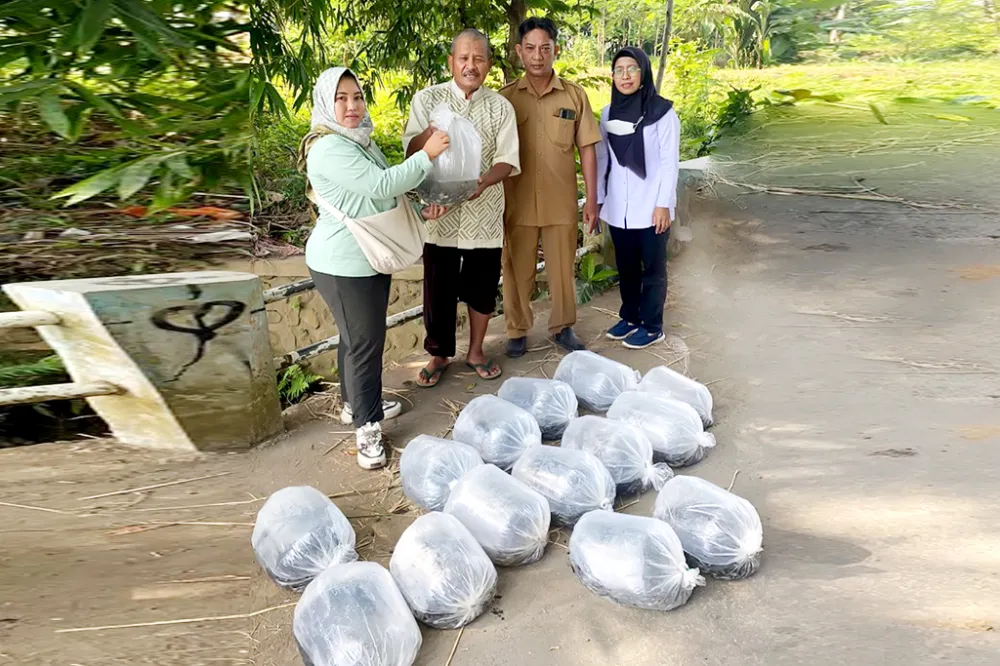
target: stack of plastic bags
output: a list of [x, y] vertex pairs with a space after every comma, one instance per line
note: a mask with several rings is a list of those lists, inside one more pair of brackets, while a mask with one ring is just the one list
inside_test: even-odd
[[719, 579], [736, 579], [748, 577], [757, 570], [763, 540], [762, 525], [757, 511], [749, 501], [703, 479], [689, 476], [679, 476], [668, 482], [660, 491], [655, 502], [654, 516], [674, 528], [686, 553], [705, 572]]
[[646, 609], [668, 611], [687, 603], [695, 587], [705, 583], [698, 570], [687, 567], [681, 544], [673, 530], [666, 523], [652, 518], [602, 511], [594, 511], [583, 516], [575, 528], [569, 541], [570, 561], [574, 571], [584, 585], [594, 593], [621, 604]]
[[585, 415], [573, 421], [567, 428], [560, 443], [562, 448], [586, 451], [595, 455], [607, 469], [616, 484], [616, 495], [625, 496], [637, 494], [652, 488], [659, 490], [674, 474], [666, 463], [653, 463], [653, 449], [648, 437], [641, 429], [628, 424], [592, 415]]
[[454, 487], [444, 510], [458, 519], [471, 533], [494, 563], [501, 566], [514, 566], [533, 563], [541, 558], [547, 543], [551, 517], [549, 504], [543, 496], [493, 465], [482, 465], [468, 472]]
[[305, 666], [411, 666], [415, 660], [422, 643], [421, 632], [406, 601], [387, 570], [376, 563], [355, 562], [329, 567], [308, 586], [294, 610], [293, 632]]
[[572, 388], [563, 381], [525, 377], [513, 377], [505, 381], [497, 393], [499, 397], [529, 412], [537, 420], [544, 440], [558, 440], [571, 420], [578, 415], [578, 402]]
[[529, 446], [541, 443], [541, 431], [534, 417], [523, 409], [494, 395], [482, 395], [471, 400], [458, 416], [451, 435], [454, 440], [470, 445], [477, 450], [485, 462], [509, 471], [516, 461]]
[[417, 619], [435, 628], [454, 629], [466, 625], [481, 615], [493, 600], [497, 582], [496, 569], [485, 552], [465, 526], [451, 515], [435, 512], [421, 516], [404, 531], [396, 545], [390, 563], [390, 572]]
[[286, 487], [272, 494], [259, 511], [252, 534], [251, 542], [257, 561], [272, 579], [281, 586], [300, 591], [312, 580], [330, 566], [356, 560], [355, 543], [355, 532], [346, 517], [326, 495], [311, 486]]
[[400, 457], [399, 463], [401, 483], [404, 494], [417, 505], [429, 511], [439, 511], [443, 509], [452, 488], [464, 474], [475, 467], [483, 464], [483, 460], [475, 449], [467, 444], [426, 435], [419, 435], [408, 443]]
[[621, 394], [607, 412], [608, 419], [624, 422], [642, 428], [652, 442], [654, 462], [665, 462], [672, 467], [682, 467], [692, 465], [702, 460], [709, 449], [715, 446], [715, 436], [705, 431], [700, 416], [689, 404], [657, 394], [637, 391], [630, 391]]
[[661, 366], [650, 369], [639, 383], [638, 390], [661, 394], [667, 397], [679, 400], [693, 407], [701, 418], [705, 429], [714, 424], [712, 413], [713, 407], [713, 399], [710, 391], [706, 386], [692, 379], [665, 366]]
[[543, 445], [537, 445], [528, 449], [514, 465], [512, 476], [537, 492], [547, 499], [555, 524], [567, 526], [574, 525], [582, 515], [594, 510], [612, 510], [616, 493], [616, 485], [609, 472], [597, 457], [587, 451]]
[[640, 377], [639, 373], [627, 366], [589, 351], [575, 351], [565, 356], [557, 367], [554, 378], [570, 385], [577, 397], [580, 404], [592, 411], [602, 412], [607, 410], [622, 392], [635, 389]]

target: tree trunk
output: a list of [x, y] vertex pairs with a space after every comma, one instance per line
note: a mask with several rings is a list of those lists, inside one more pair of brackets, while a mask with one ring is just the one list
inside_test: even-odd
[[[841, 39], [841, 32], [836, 28], [830, 30], [829, 37], [829, 43], [834, 44], [839, 43]], [[846, 18], [847, 4], [845, 3], [840, 5], [835, 16], [835, 20], [842, 21]]]
[[508, 39], [506, 55], [503, 70], [506, 82], [509, 83], [516, 79], [520, 64], [517, 60], [516, 47], [518, 43], [518, 29], [520, 25], [526, 18], [526, 0], [511, 0], [506, 11], [508, 22]]
[[598, 44], [600, 65], [603, 67], [605, 63], [606, 51], [606, 35], [607, 13], [607, 2], [601, 14], [601, 20], [598, 29]]
[[661, 42], [661, 49], [657, 75], [656, 84], [657, 90], [661, 89], [664, 75], [667, 56], [669, 51], [669, 43], [672, 27], [672, 17], [674, 6], [674, 0], [667, 0], [665, 20]]

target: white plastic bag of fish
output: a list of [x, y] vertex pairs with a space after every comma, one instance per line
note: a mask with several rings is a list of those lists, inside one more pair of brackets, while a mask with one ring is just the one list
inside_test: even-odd
[[494, 395], [482, 395], [471, 400], [458, 416], [452, 432], [453, 440], [470, 445], [478, 451], [484, 462], [498, 466], [508, 472], [518, 458], [529, 446], [541, 443], [541, 431], [533, 416], [523, 409]]
[[308, 586], [294, 609], [293, 633], [305, 666], [411, 666], [416, 659], [422, 643], [421, 632], [404, 598], [389, 572], [379, 564], [368, 562], [355, 562], [328, 568]]
[[544, 440], [559, 440], [570, 421], [578, 415], [578, 402], [572, 388], [563, 381], [526, 377], [513, 377], [506, 380], [500, 388], [497, 396], [529, 412], [537, 420]]
[[705, 431], [700, 416], [690, 405], [658, 394], [638, 391], [629, 391], [620, 396], [606, 413], [609, 419], [623, 422], [642, 428], [650, 439], [653, 447], [653, 458], [655, 462], [664, 462], [673, 467], [682, 467], [692, 465], [702, 460], [707, 453], [716, 443], [714, 435]]
[[303, 486], [285, 488], [272, 494], [258, 512], [251, 538], [251, 542], [257, 561], [271, 578], [282, 587], [298, 591], [302, 590], [313, 578], [332, 565], [357, 560], [355, 549], [355, 533], [347, 518], [327, 496], [315, 488]]
[[453, 112], [447, 103], [441, 103], [432, 110], [429, 120], [432, 127], [448, 133], [450, 142], [448, 148], [433, 161], [431, 170], [427, 177], [417, 188], [417, 192], [425, 202], [451, 206], [464, 202], [476, 191], [481, 171], [482, 143], [480, 135], [470, 120]]
[[557, 368], [554, 378], [570, 385], [582, 406], [592, 411], [605, 412], [622, 392], [635, 389], [641, 376], [638, 372], [627, 366], [589, 351], [574, 351], [564, 357]]
[[679, 607], [688, 601], [694, 589], [706, 582], [697, 569], [688, 567], [680, 541], [670, 526], [653, 518], [603, 511], [594, 511], [583, 516], [574, 529], [569, 542], [569, 555], [572, 568], [583, 584], [594, 593], [623, 605], [644, 609], [666, 611]]
[[613, 510], [616, 488], [615, 482], [606, 468], [597, 457], [586, 451], [538, 444], [528, 449], [514, 465], [512, 476], [545, 497], [548, 501], [556, 525], [572, 526], [585, 514], [594, 510]]
[[609, 472], [616, 485], [616, 496], [623, 497], [639, 494], [652, 488], [658, 490], [674, 475], [667, 463], [653, 463], [653, 451], [651, 442], [643, 430], [629, 424], [593, 415], [584, 415], [572, 421], [564, 433], [561, 443], [562, 448], [586, 451], [596, 456]]
[[661, 394], [688, 404], [694, 408], [701, 418], [705, 429], [714, 424], [713, 413], [713, 399], [710, 390], [704, 385], [666, 366], [659, 366], [651, 369], [643, 377], [638, 386], [638, 390]]
[[429, 511], [439, 511], [443, 509], [452, 488], [462, 476], [473, 468], [483, 464], [483, 460], [474, 448], [463, 443], [422, 434], [411, 440], [404, 449], [399, 462], [400, 475], [403, 492], [412, 502]]
[[434, 511], [418, 518], [400, 536], [390, 560], [390, 571], [417, 619], [430, 626], [441, 629], [456, 629], [471, 622], [481, 615], [492, 602], [497, 584], [497, 571], [488, 556], [466, 527], [452, 515]]
[[500, 566], [515, 566], [533, 563], [541, 558], [547, 545], [551, 517], [549, 504], [543, 496], [492, 465], [482, 465], [468, 472], [453, 489], [444, 511], [454, 516], [469, 530], [493, 562]]
[[746, 578], [758, 569], [763, 540], [762, 524], [758, 512], [749, 501], [703, 479], [689, 476], [678, 476], [668, 482], [658, 494], [654, 509], [654, 517], [667, 523], [674, 528], [688, 556], [706, 573], [716, 578], [727, 580]]

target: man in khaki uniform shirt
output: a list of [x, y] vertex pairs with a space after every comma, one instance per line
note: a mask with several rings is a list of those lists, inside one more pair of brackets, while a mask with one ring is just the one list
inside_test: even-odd
[[503, 253], [503, 301], [508, 341], [507, 352], [510, 357], [521, 357], [527, 350], [527, 333], [533, 324], [531, 297], [535, 288], [538, 244], [541, 239], [552, 302], [549, 329], [554, 341], [571, 351], [585, 348], [572, 329], [576, 321], [575, 257], [577, 246], [577, 186], [574, 147], [579, 149], [586, 190], [584, 221], [588, 226], [598, 218], [596, 145], [602, 138], [585, 92], [579, 85], [558, 78], [552, 65], [558, 52], [556, 25], [548, 18], [529, 18], [519, 26], [520, 43], [515, 47], [526, 70], [525, 76], [499, 90], [514, 106], [518, 124], [521, 175], [506, 181], [505, 242]]

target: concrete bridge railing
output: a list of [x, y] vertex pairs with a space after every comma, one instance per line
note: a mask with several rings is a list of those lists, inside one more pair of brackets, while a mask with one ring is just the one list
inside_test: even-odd
[[[33, 327], [63, 361], [72, 383], [0, 390], [0, 406], [84, 397], [118, 440], [126, 444], [161, 449], [200, 451], [249, 448], [284, 432], [275, 372], [337, 348], [340, 337], [336, 335], [275, 357], [269, 343], [265, 305], [315, 288], [311, 278], [263, 291], [258, 275], [238, 272], [204, 271], [198, 272], [7, 284], [2, 289], [21, 310], [0, 315], [0, 330]], [[689, 211], [691, 192], [708, 164], [700, 160], [682, 166], [678, 211], [682, 228]], [[387, 317], [390, 329], [423, 316], [421, 305]], [[602, 249], [598, 241], [577, 249], [577, 259]], [[678, 227], [671, 243], [692, 232]]]

